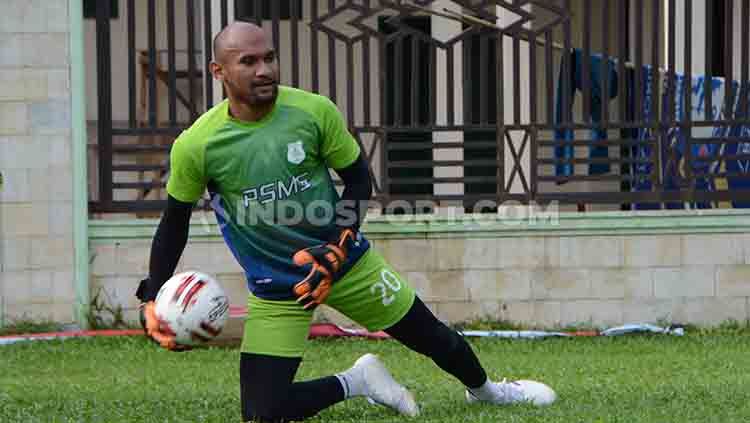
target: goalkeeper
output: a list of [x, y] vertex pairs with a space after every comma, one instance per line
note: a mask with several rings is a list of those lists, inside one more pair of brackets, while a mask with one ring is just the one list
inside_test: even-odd
[[[224, 28], [214, 39], [214, 61], [209, 70], [223, 84], [228, 100], [214, 106], [178, 137], [170, 153], [171, 171], [167, 186], [168, 202], [153, 240], [148, 278], [141, 282], [136, 294], [143, 303], [146, 332], [167, 349], [181, 349], [168, 334], [160, 332], [153, 301], [161, 285], [172, 276], [187, 241], [192, 207], [207, 188], [227, 246], [245, 270], [250, 293], [240, 359], [241, 406], [243, 419], [269, 422], [301, 420], [347, 398], [363, 396], [411, 417], [420, 411], [411, 393], [395, 381], [375, 355], [367, 354], [341, 373], [315, 380], [293, 382], [303, 354], [315, 305], [325, 303], [372, 331], [382, 330], [414, 351], [425, 355], [466, 386], [467, 400], [503, 404], [522, 401], [547, 402], [538, 392], [549, 388], [537, 382], [491, 382], [471, 348], [462, 336], [437, 320], [402, 277], [371, 246], [358, 229], [366, 209], [361, 205], [371, 197], [370, 172], [361, 152], [335, 105], [325, 97], [279, 85], [279, 63], [267, 35], [256, 25], [237, 21]], [[340, 198], [328, 172], [334, 168], [346, 186]]]

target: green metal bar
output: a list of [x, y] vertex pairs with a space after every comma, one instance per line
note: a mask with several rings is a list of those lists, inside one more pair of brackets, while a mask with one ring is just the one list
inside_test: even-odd
[[76, 300], [74, 312], [79, 326], [84, 329], [88, 329], [88, 317], [90, 301], [89, 278], [88, 213], [87, 161], [86, 146], [86, 111], [84, 35], [83, 14], [83, 0], [70, 0], [69, 5], [69, 24], [71, 96], [73, 181], [73, 228], [75, 259], [74, 275], [75, 281]]

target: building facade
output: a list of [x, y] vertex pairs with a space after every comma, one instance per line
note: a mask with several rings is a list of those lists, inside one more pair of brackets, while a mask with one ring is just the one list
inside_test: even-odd
[[[91, 298], [97, 294], [133, 315], [135, 285], [146, 273], [151, 238], [163, 203], [170, 142], [205, 108], [222, 100], [221, 87], [205, 73], [212, 35], [232, 19], [254, 20], [269, 30], [280, 53], [283, 82], [328, 95], [338, 104], [371, 162], [379, 204], [365, 228], [376, 246], [403, 271], [441, 318], [453, 321], [477, 317], [501, 318], [541, 326], [583, 323], [599, 325], [661, 319], [706, 323], [747, 319], [750, 311], [750, 239], [741, 171], [745, 153], [737, 147], [750, 140], [745, 132], [748, 77], [748, 1], [712, 2], [639, 2], [422, 0], [418, 1], [104, 1], [58, 0], [42, 2], [13, 2], [0, 25], [0, 166], [4, 180], [0, 198], [0, 314], [6, 321], [25, 316], [85, 324]], [[196, 268], [219, 275], [237, 305], [245, 302], [244, 276], [222, 243], [210, 212], [197, 212], [181, 268]], [[721, 84], [713, 96], [690, 96], [700, 78]], [[412, 208], [423, 201], [417, 217], [394, 219], [393, 207]], [[679, 115], [681, 108], [712, 111]], [[478, 208], [486, 213], [455, 218]]]

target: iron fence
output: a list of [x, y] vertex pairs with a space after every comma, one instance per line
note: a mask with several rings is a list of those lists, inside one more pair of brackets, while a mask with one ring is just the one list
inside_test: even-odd
[[[529, 203], [606, 204], [616, 209], [744, 206], [750, 203], [750, 39], [750, 0], [717, 0], [704, 2], [632, 0], [389, 0], [181, 1], [124, 1], [125, 33], [111, 31], [110, 2], [97, 2], [97, 150], [98, 188], [92, 194], [93, 212], [159, 211], [163, 206], [169, 147], [177, 135], [214, 101], [214, 86], [207, 67], [211, 60], [211, 35], [228, 22], [232, 10], [236, 19], [252, 21], [266, 27], [280, 56], [283, 83], [326, 95], [337, 103], [370, 162], [377, 200], [452, 202], [470, 207], [480, 201]], [[127, 83], [127, 120], [113, 119], [113, 109], [126, 99], [112, 97], [113, 84]], [[112, 57], [127, 55], [126, 79], [113, 77]], [[120, 35], [127, 38], [127, 48], [115, 51], [111, 41]], [[138, 49], [138, 38], [146, 35], [145, 48]]]

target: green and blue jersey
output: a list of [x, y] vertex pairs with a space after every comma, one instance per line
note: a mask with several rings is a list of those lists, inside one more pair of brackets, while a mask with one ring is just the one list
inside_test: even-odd
[[[226, 100], [205, 113], [175, 141], [170, 156], [170, 174], [167, 186], [168, 193], [179, 201], [192, 203], [199, 200], [207, 188], [224, 238], [231, 251], [245, 271], [250, 291], [260, 299], [288, 299], [294, 297], [290, 289], [308, 273], [292, 263], [292, 256], [298, 250], [328, 241], [335, 224], [335, 206], [339, 198], [328, 169], [346, 168], [356, 160], [360, 152], [357, 142], [348, 131], [345, 123], [335, 104], [325, 97], [281, 85], [274, 109], [258, 122], [243, 122], [232, 117]], [[343, 270], [350, 268], [369, 247], [369, 242], [361, 235], [351, 252]]]

